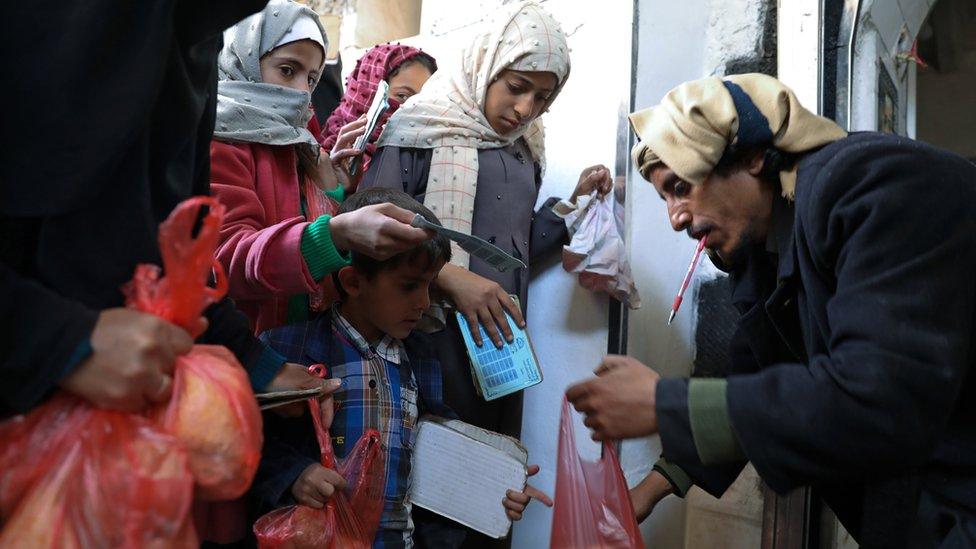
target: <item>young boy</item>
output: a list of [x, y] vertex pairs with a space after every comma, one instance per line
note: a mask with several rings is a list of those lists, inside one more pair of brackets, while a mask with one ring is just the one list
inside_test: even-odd
[[[342, 300], [329, 311], [308, 322], [274, 329], [262, 334], [262, 339], [292, 362], [308, 365], [318, 363], [327, 365], [329, 376], [343, 381], [333, 396], [338, 405], [329, 431], [337, 457], [344, 458], [367, 428], [379, 430], [386, 467], [385, 505], [373, 547], [412, 547], [413, 525], [410, 505], [405, 499], [411, 466], [411, 451], [417, 419], [424, 413], [456, 417], [442, 402], [441, 373], [434, 349], [425, 335], [413, 330], [430, 304], [429, 287], [451, 255], [450, 243], [444, 236], [436, 236], [416, 248], [381, 261], [353, 252], [350, 265], [334, 275]], [[344, 488], [340, 475], [320, 465], [318, 445], [308, 416], [288, 419], [265, 414], [265, 449], [253, 490], [264, 510], [296, 503], [320, 508], [335, 490]], [[388, 202], [440, 223], [432, 212], [401, 191], [378, 188], [359, 191], [342, 203], [340, 214], [370, 205]], [[551, 506], [549, 498], [529, 486], [523, 493], [510, 491], [504, 503], [510, 518], [518, 520], [532, 496]], [[539, 469], [532, 465], [529, 472], [533, 474]]]

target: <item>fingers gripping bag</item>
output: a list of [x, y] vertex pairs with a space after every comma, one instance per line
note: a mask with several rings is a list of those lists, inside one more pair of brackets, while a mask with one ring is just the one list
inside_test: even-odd
[[[188, 452], [190, 469], [196, 482], [196, 498], [209, 501], [228, 500], [242, 496], [251, 484], [259, 461], [262, 442], [261, 417], [246, 371], [229, 351], [221, 346], [195, 345], [189, 354], [177, 358], [174, 372], [172, 397], [170, 401], [151, 410], [149, 416], [184, 443]], [[227, 289], [227, 281], [222, 268], [214, 259], [224, 207], [210, 197], [195, 197], [180, 203], [160, 227], [159, 242], [165, 275], [160, 278], [160, 269], [152, 265], [139, 265], [132, 281], [125, 289], [127, 306], [143, 312], [155, 314], [189, 331], [194, 337], [199, 336], [197, 322], [206, 307], [222, 298]], [[207, 286], [211, 273], [216, 277], [216, 288]], [[201, 219], [202, 208], [208, 209]]]
[[291, 506], [275, 510], [259, 518], [253, 528], [260, 549], [366, 549], [372, 546], [384, 504], [385, 466], [378, 431], [371, 429], [364, 433], [344, 460], [337, 462], [328, 431], [323, 422], [318, 401], [310, 398], [309, 406], [321, 452], [321, 464], [337, 471], [347, 482], [347, 490], [335, 492], [323, 508], [317, 509], [302, 505]]
[[601, 548], [640, 549], [644, 547], [624, 476], [613, 443], [603, 442], [603, 456], [596, 462], [582, 460], [577, 451], [570, 405], [564, 398], [561, 414], [558, 447], [556, 485], [550, 546], [552, 549], [579, 548]]
[[198, 542], [189, 514], [193, 490], [193, 479], [188, 470], [186, 452], [178, 441], [145, 418], [134, 414], [98, 409], [73, 396], [61, 393], [26, 416], [18, 416], [0, 425], [0, 520], [3, 526], [0, 536], [0, 547], [62, 548], [113, 547], [139, 548], [146, 547], [198, 547]]

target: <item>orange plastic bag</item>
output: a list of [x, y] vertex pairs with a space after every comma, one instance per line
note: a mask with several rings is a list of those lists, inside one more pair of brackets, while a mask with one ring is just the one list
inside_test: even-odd
[[318, 401], [310, 398], [309, 404], [321, 452], [321, 464], [339, 472], [347, 482], [347, 490], [334, 493], [323, 508], [316, 509], [302, 505], [291, 506], [275, 510], [261, 517], [254, 525], [253, 530], [260, 549], [366, 549], [372, 546], [384, 504], [385, 469], [378, 431], [371, 429], [365, 432], [345, 459], [337, 464], [328, 430], [324, 427]]
[[242, 496], [250, 486], [259, 463], [262, 440], [262, 420], [246, 372], [229, 351], [221, 346], [195, 345], [190, 353], [177, 359], [174, 375], [173, 396], [169, 402], [153, 410], [150, 414], [166, 431], [175, 435], [187, 448], [189, 455], [189, 467], [196, 482], [196, 495], [198, 499], [209, 501], [229, 500]]
[[576, 448], [574, 428], [569, 404], [564, 397], [560, 421], [556, 485], [550, 546], [554, 549], [599, 547], [603, 548], [640, 549], [644, 547], [627, 487], [614, 447], [610, 442], [603, 442], [603, 457], [595, 463], [581, 460]]
[[[190, 353], [178, 358], [175, 367], [172, 399], [168, 402], [150, 411], [150, 416], [184, 443], [189, 455], [189, 467], [196, 481], [196, 497], [208, 501], [228, 500], [242, 496], [251, 484], [259, 462], [262, 442], [262, 425], [260, 412], [245, 370], [230, 352], [219, 346], [196, 345]], [[222, 267], [213, 257], [225, 208], [210, 197], [195, 197], [180, 203], [160, 227], [159, 244], [166, 275], [161, 278], [159, 268], [151, 265], [139, 265], [132, 281], [125, 289], [128, 307], [159, 316], [192, 332], [203, 310], [226, 294], [227, 282]], [[210, 209], [200, 222], [195, 238], [193, 232], [203, 207]], [[206, 285], [212, 269], [217, 280], [216, 289]]]
[[187, 468], [187, 456], [180, 443], [144, 418], [132, 414], [97, 409], [70, 395], [60, 394], [29, 414], [15, 417], [0, 425], [0, 517], [4, 526], [0, 536], [0, 547], [66, 548], [77, 547], [196, 547], [198, 543], [189, 515], [194, 481]]

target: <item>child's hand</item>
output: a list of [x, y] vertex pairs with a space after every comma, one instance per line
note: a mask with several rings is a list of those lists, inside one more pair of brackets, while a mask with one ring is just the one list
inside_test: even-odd
[[483, 344], [478, 324], [480, 323], [497, 348], [501, 348], [504, 341], [513, 342], [513, 333], [504, 312], [507, 311], [519, 327], [524, 327], [525, 323], [519, 308], [513, 300], [497, 282], [485, 278], [452, 264], [446, 264], [438, 276], [435, 283], [453, 301], [455, 306], [466, 320], [474, 341], [479, 347]]
[[[553, 507], [553, 502], [549, 496], [537, 489], [527, 484], [525, 488], [522, 492], [517, 492], [513, 490], [508, 490], [503, 505], [506, 509], [507, 516], [514, 521], [521, 520], [525, 508], [533, 498], [539, 501], [548, 507]], [[528, 468], [528, 476], [532, 476], [538, 473], [540, 469], [538, 465], [530, 465]]]
[[571, 197], [570, 202], [575, 203], [578, 196], [587, 195], [596, 190], [601, 197], [613, 189], [613, 181], [608, 168], [602, 165], [597, 165], [586, 168], [582, 171], [577, 185]]
[[346, 488], [346, 482], [338, 473], [319, 464], [312, 464], [307, 467], [291, 487], [291, 493], [299, 504], [318, 509], [322, 508], [336, 490], [342, 490]]

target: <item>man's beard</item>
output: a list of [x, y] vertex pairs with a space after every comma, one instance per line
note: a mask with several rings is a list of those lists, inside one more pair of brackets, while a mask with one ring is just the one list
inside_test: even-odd
[[738, 267], [748, 255], [750, 249], [758, 245], [763, 245], [763, 240], [759, 235], [758, 223], [754, 219], [746, 227], [738, 241], [729, 253], [725, 254], [716, 252], [715, 254], [727, 270], [732, 270]]

